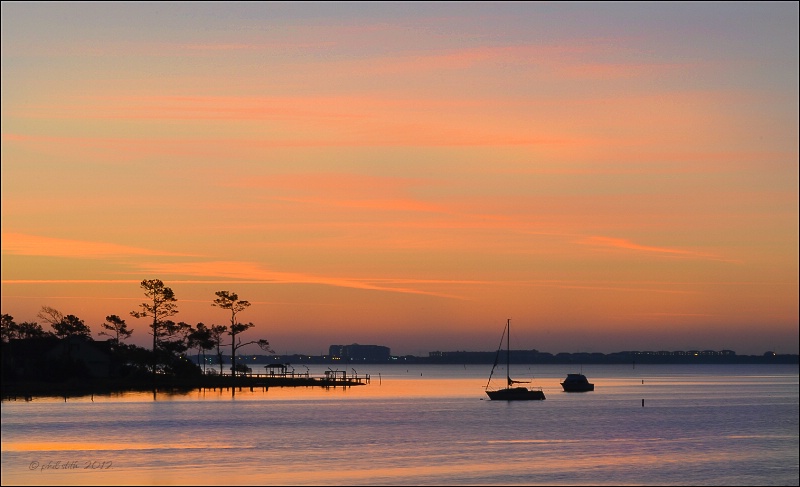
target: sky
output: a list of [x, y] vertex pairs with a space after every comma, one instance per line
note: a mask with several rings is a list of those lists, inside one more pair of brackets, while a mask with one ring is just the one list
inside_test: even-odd
[[36, 321], [42, 305], [82, 318], [97, 336], [107, 315], [118, 314], [135, 331], [129, 342], [150, 348], [147, 321], [130, 316], [146, 300], [140, 281], [159, 278], [176, 293], [179, 322], [229, 324], [229, 312], [211, 305], [219, 290], [231, 291], [252, 304], [237, 317], [255, 325], [243, 338], [269, 340], [276, 353], [327, 354], [330, 344], [387, 345], [395, 355], [426, 355], [432, 351], [493, 351], [509, 318], [512, 324], [512, 348], [558, 353], [664, 350], [734, 350], [739, 354], [798, 353], [798, 2], [295, 2], [2, 2], [2, 311], [19, 322]]

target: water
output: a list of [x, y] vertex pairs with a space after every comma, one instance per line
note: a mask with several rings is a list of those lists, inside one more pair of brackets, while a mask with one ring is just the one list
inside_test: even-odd
[[449, 366], [361, 365], [358, 372], [371, 374], [371, 384], [347, 389], [280, 388], [234, 391], [196, 391], [183, 395], [126, 394], [106, 397], [9, 401], [2, 403], [2, 485], [72, 485], [175, 484], [212, 485], [537, 485], [798, 485], [798, 366], [740, 365], [687, 365], [587, 366], [582, 371], [597, 387], [592, 393], [563, 393], [558, 382], [575, 369], [565, 365], [511, 366], [517, 379], [535, 376], [533, 385], [543, 386], [546, 401], [490, 402], [483, 391], [490, 367], [483, 365]]

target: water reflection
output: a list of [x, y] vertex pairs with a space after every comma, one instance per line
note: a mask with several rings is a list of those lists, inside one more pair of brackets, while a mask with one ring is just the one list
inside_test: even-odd
[[[642, 483], [739, 485], [743, 483], [797, 485], [798, 445], [798, 369], [704, 372], [693, 375], [667, 368], [652, 368], [632, 376], [629, 369], [593, 369], [596, 391], [577, 395], [560, 392], [561, 368], [544, 369], [540, 379], [548, 392], [548, 401], [509, 403], [484, 400], [485, 370], [460, 368], [382, 369], [370, 385], [341, 388], [216, 388], [184, 392], [128, 393], [70, 399], [56, 398], [2, 403], [2, 484], [72, 485], [103, 484], [284, 484], [410, 485], [431, 484], [623, 484]], [[88, 468], [55, 471], [29, 468], [82, 460]], [[107, 470], [91, 469], [105, 462], [112, 462]], [[648, 407], [639, 405], [644, 396]]]

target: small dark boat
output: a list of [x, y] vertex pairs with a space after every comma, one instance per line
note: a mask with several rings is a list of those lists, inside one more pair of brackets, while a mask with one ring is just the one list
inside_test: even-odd
[[594, 390], [594, 384], [588, 382], [587, 378], [582, 374], [574, 373], [576, 374], [568, 374], [566, 379], [561, 384], [563, 388], [564, 392], [585, 392]]
[[486, 393], [491, 400], [504, 400], [508, 401], [515, 400], [544, 400], [545, 396], [541, 388], [534, 389], [520, 386], [514, 387], [514, 384], [524, 383], [527, 381], [521, 381], [513, 380], [510, 376], [510, 320], [508, 320], [504, 332], [507, 344], [506, 360], [507, 384], [506, 388], [494, 390], [490, 388], [493, 373], [497, 365], [502, 345], [503, 337], [501, 337], [500, 345], [497, 352], [495, 361], [486, 388]]

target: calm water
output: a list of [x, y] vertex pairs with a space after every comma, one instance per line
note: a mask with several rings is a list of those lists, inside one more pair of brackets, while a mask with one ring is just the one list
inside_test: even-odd
[[546, 392], [546, 401], [510, 402], [489, 401], [483, 392], [490, 366], [360, 366], [357, 372], [373, 376], [370, 385], [345, 389], [272, 388], [267, 391], [198, 391], [185, 395], [141, 394], [61, 400], [5, 401], [2, 405], [2, 484], [88, 485], [93, 484], [297, 485], [301, 484], [372, 485], [495, 485], [550, 484], [637, 485], [798, 485], [798, 366], [702, 366], [584, 366], [583, 371], [596, 386], [594, 393], [563, 393], [558, 382], [575, 369], [568, 366], [511, 366], [518, 379], [530, 378]]

